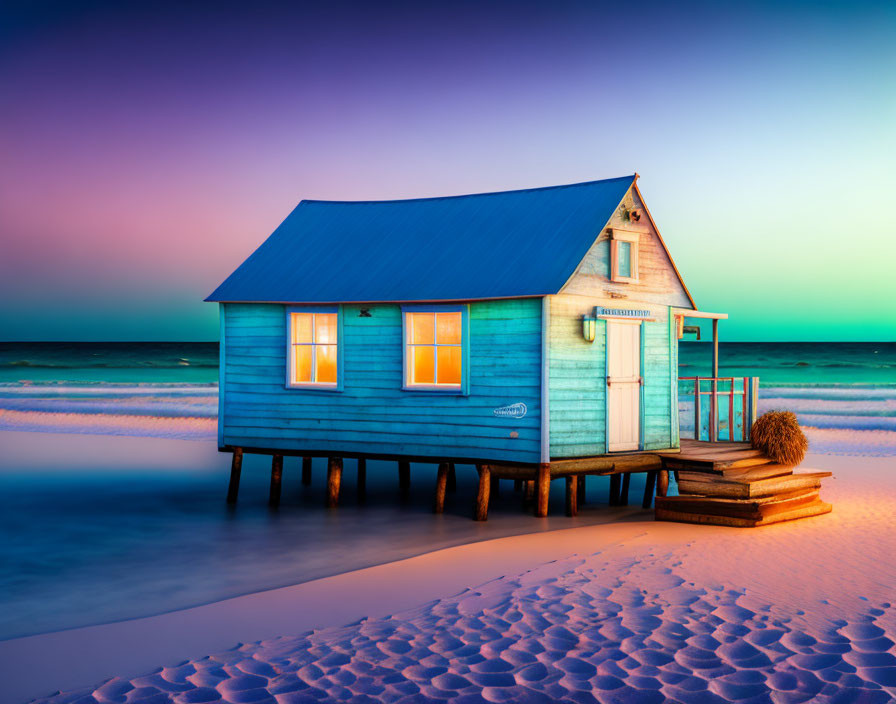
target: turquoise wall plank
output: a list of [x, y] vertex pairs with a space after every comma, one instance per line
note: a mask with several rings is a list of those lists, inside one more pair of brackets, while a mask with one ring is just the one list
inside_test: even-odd
[[[556, 458], [606, 454], [606, 323], [598, 320], [596, 340], [589, 344], [582, 337], [581, 316], [591, 305], [583, 305], [581, 297], [557, 296], [551, 298], [549, 399], [550, 413], [550, 454]], [[664, 449], [673, 446], [671, 420], [671, 399], [670, 378], [673, 371], [668, 318], [664, 315], [655, 320], [642, 323], [642, 374], [644, 381], [642, 392], [642, 434], [643, 450]]]
[[[469, 396], [402, 390], [402, 342], [401, 313], [398, 305], [366, 305], [372, 317], [360, 317], [360, 306], [343, 306], [343, 359], [344, 389], [340, 392], [285, 388], [286, 316], [282, 304], [228, 304], [221, 310], [225, 320], [222, 419], [224, 444], [301, 450], [310, 448], [321, 451], [466, 457], [500, 460], [537, 462], [540, 454], [540, 408], [541, 302], [540, 298], [470, 303], [470, 392]], [[526, 417], [518, 419], [494, 416], [495, 407], [521, 402], [527, 405]]]

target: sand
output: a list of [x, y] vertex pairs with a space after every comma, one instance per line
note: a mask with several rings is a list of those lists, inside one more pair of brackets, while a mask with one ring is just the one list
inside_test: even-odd
[[712, 702], [893, 701], [896, 696], [896, 563], [892, 530], [896, 516], [896, 461], [893, 457], [810, 456], [804, 466], [836, 472], [822, 494], [835, 505], [832, 515], [752, 530], [656, 523], [646, 511], [641, 520], [506, 538], [455, 547], [401, 561], [165, 615], [2, 642], [4, 701], [17, 702], [63, 689], [53, 702], [350, 701], [491, 701]]

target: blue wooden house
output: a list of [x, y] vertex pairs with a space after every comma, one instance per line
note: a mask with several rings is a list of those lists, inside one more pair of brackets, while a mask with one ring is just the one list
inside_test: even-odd
[[242, 452], [273, 454], [272, 501], [278, 498], [283, 455], [329, 458], [328, 502], [336, 504], [343, 458], [358, 458], [361, 471], [367, 459], [396, 459], [405, 488], [409, 461], [438, 464], [437, 509], [456, 463], [476, 464], [481, 475], [478, 516], [484, 518], [490, 483], [501, 477], [524, 481], [536, 495], [536, 513], [546, 515], [549, 480], [566, 476], [574, 514], [577, 477], [587, 474], [627, 475], [631, 471], [656, 471], [659, 453], [679, 447], [677, 353], [684, 316], [726, 317], [699, 313], [645, 205], [634, 175], [571, 185], [459, 196], [386, 201], [301, 201], [273, 234], [206, 299], [220, 304], [220, 389], [219, 448], [235, 454], [230, 498], [235, 501]]

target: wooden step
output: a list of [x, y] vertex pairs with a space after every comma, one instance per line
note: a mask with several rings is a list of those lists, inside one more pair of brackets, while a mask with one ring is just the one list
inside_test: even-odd
[[748, 518], [676, 511], [658, 507], [655, 512], [656, 520], [690, 523], [719, 525], [737, 527], [754, 527], [825, 514], [832, 510], [832, 506], [818, 499], [817, 499], [811, 503], [796, 507], [789, 510], [758, 518]]
[[749, 467], [770, 464], [772, 461], [758, 450], [742, 450], [740, 451], [715, 453], [698, 456], [689, 454], [663, 457], [663, 465], [666, 469], [703, 471], [722, 474], [722, 470], [736, 468]]
[[678, 488], [680, 494], [742, 499], [772, 496], [779, 493], [800, 490], [817, 489], [821, 484], [822, 479], [831, 476], [831, 472], [807, 472], [796, 474], [791, 474], [752, 481], [714, 477], [710, 481], [702, 480], [697, 481], [685, 480], [680, 472]]
[[679, 478], [694, 481], [715, 481], [719, 479], [746, 481], [753, 481], [772, 477], [789, 475], [793, 473], [793, 467], [775, 464], [769, 464], [749, 467], [740, 467], [723, 469], [721, 473], [705, 471], [701, 469], [679, 470]]
[[662, 497], [656, 497], [656, 508], [684, 513], [704, 514], [755, 519], [760, 519], [779, 513], [786, 512], [798, 507], [816, 502], [819, 497], [817, 488], [780, 493], [773, 496], [747, 499], [738, 499], [685, 495]]

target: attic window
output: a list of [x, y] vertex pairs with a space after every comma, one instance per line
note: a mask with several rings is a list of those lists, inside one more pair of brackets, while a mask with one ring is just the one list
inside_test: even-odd
[[638, 247], [640, 233], [636, 232], [613, 229], [610, 233], [611, 254], [610, 259], [610, 278], [612, 282], [633, 283], [638, 282]]

